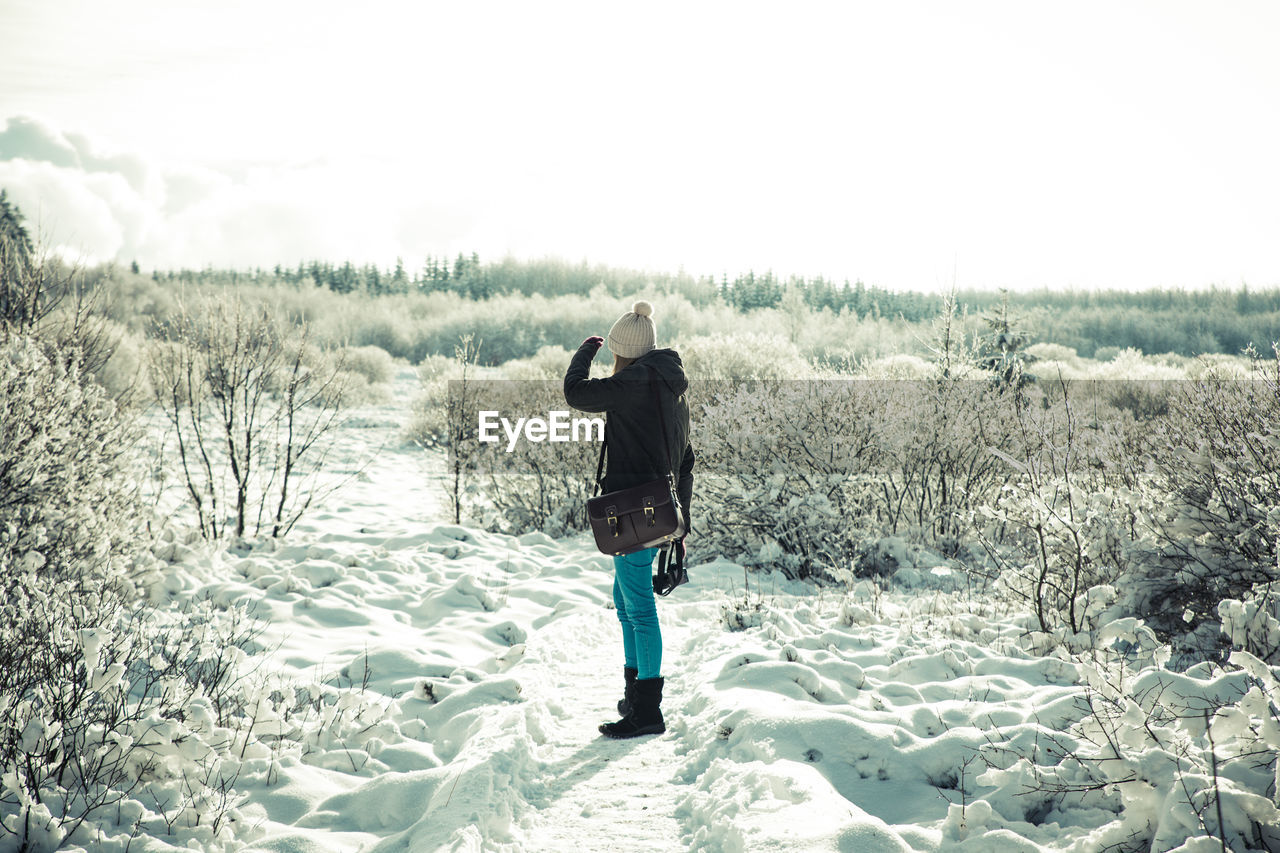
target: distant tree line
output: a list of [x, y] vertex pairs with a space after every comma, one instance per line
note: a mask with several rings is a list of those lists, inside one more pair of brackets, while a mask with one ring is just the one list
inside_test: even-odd
[[[723, 304], [743, 313], [776, 308], [801, 318], [806, 310], [864, 319], [930, 323], [944, 311], [944, 295], [897, 291], [857, 281], [798, 276], [780, 277], [770, 271], [695, 277], [685, 272], [653, 272], [551, 259], [483, 261], [476, 252], [427, 257], [421, 266], [411, 270], [398, 258], [394, 266], [313, 260], [270, 268], [154, 271], [150, 276], [157, 284], [240, 285], [319, 287], [338, 293], [373, 297], [450, 292], [475, 301], [510, 295], [555, 297], [603, 294], [624, 299], [642, 291], [680, 293], [696, 308]], [[1000, 309], [1015, 312], [1032, 340], [1063, 344], [1085, 357], [1105, 357], [1111, 349], [1137, 348], [1148, 354], [1238, 353], [1250, 344], [1264, 351], [1280, 334], [1280, 284], [1259, 290], [1243, 284], [1236, 288], [1119, 290], [1041, 289], [1016, 292], [970, 289], [953, 294], [956, 312], [976, 318]], [[21, 225], [21, 214], [0, 190], [0, 229], [22, 234], [22, 239], [9, 239], [4, 264], [24, 264], [34, 251]], [[100, 271], [108, 277], [116, 272], [112, 264]], [[136, 260], [127, 271], [141, 277]]]
[[[1242, 285], [1237, 288], [1212, 287], [1198, 290], [1165, 288], [1136, 291], [1106, 290], [1092, 291], [1078, 290], [1052, 291], [1044, 289], [1007, 294], [1010, 308], [1021, 316], [1037, 341], [1047, 341], [1075, 348], [1083, 357], [1099, 357], [1099, 351], [1111, 348], [1137, 348], [1148, 354], [1175, 353], [1188, 356], [1206, 353], [1237, 354], [1251, 344], [1265, 354], [1280, 336], [1280, 287], [1257, 289]], [[958, 303], [971, 313], [990, 312], [1001, 303], [999, 292], [968, 291], [958, 294]]]
[[[377, 296], [448, 291], [476, 301], [509, 294], [556, 296], [604, 293], [622, 298], [645, 289], [682, 293], [695, 307], [721, 303], [744, 313], [762, 309], [797, 307], [874, 319], [882, 317], [916, 323], [929, 322], [943, 311], [943, 296], [821, 277], [777, 276], [771, 271], [696, 277], [684, 272], [657, 273], [549, 259], [483, 262], [477, 253], [427, 257], [421, 268], [409, 269], [399, 259], [393, 268], [314, 260], [267, 270], [202, 269], [156, 272], [151, 275], [158, 282], [319, 286], [338, 293]], [[1118, 290], [1033, 290], [1007, 293], [1007, 308], [1019, 314], [1034, 339], [1073, 347], [1085, 358], [1114, 349], [1137, 348], [1150, 355], [1169, 352], [1186, 355], [1216, 352], [1237, 353], [1250, 344], [1265, 349], [1280, 333], [1280, 287], [1261, 289], [1241, 285], [1237, 288]], [[1005, 299], [1004, 291], [969, 289], [954, 294], [957, 312], [975, 317], [996, 311]]]
[[154, 271], [153, 280], [199, 284], [279, 283], [325, 287], [337, 293], [360, 293], [372, 296], [443, 291], [477, 300], [514, 293], [532, 296], [588, 295], [599, 287], [611, 295], [624, 296], [646, 286], [681, 293], [697, 306], [719, 300], [743, 312], [780, 306], [786, 293], [794, 291], [805, 305], [814, 310], [849, 311], [859, 316], [898, 317], [915, 322], [935, 317], [941, 306], [941, 297], [909, 291], [897, 292], [864, 283], [792, 276], [782, 280], [771, 271], [741, 273], [730, 279], [726, 272], [719, 281], [710, 276], [694, 277], [686, 273], [653, 273], [550, 259], [523, 261], [507, 258], [499, 262], [482, 263], [478, 253], [459, 254], [454, 258], [428, 256], [421, 268], [410, 272], [399, 258], [393, 268], [314, 260], [291, 267], [277, 265], [271, 270], [218, 269]]

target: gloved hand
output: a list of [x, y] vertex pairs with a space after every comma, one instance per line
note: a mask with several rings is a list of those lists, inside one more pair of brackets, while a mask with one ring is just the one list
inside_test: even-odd
[[585, 339], [580, 348], [589, 347], [594, 351], [598, 351], [604, 343], [604, 338], [600, 336], [592, 336]]

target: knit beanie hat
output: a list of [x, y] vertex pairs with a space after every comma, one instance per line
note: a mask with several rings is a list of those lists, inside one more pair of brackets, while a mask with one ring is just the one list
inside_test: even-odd
[[656, 331], [654, 322], [651, 317], [653, 308], [647, 301], [636, 301], [631, 311], [622, 315], [611, 328], [607, 339], [609, 350], [619, 357], [635, 359], [656, 347]]

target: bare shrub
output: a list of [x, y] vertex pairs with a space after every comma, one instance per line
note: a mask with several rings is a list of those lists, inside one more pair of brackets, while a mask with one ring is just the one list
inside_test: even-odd
[[471, 383], [479, 356], [481, 342], [466, 333], [454, 350], [459, 379], [448, 382], [448, 392], [443, 411], [445, 426], [445, 441], [449, 456], [449, 468], [446, 483], [447, 494], [456, 524], [461, 522], [468, 494], [475, 491], [475, 484], [467, 482], [475, 467], [474, 457], [478, 447], [475, 439], [478, 420], [478, 410]]
[[[588, 422], [597, 417], [602, 426], [603, 416], [567, 410], [561, 380], [521, 381], [498, 380], [473, 383], [469, 392], [470, 402], [462, 417], [478, 418], [480, 409], [498, 412], [514, 425], [520, 416], [547, 419], [550, 412], [567, 412], [565, 431], [574, 441], [527, 441], [523, 436], [513, 444], [503, 429], [496, 430], [496, 442], [481, 442], [475, 428], [477, 421], [470, 422], [462, 454], [470, 470], [474, 491], [469, 508], [471, 515], [487, 529], [514, 534], [535, 530], [558, 536], [586, 528], [586, 501], [590, 497], [603, 429]], [[458, 390], [458, 383], [451, 383], [451, 391]], [[573, 420], [579, 421], [574, 437]]]
[[1017, 413], [1027, 408], [1015, 386], [964, 379], [965, 372], [959, 368], [949, 377], [925, 381], [882, 383], [889, 392], [876, 432], [882, 455], [883, 472], [876, 509], [879, 525], [892, 535], [906, 534], [938, 546], [949, 553], [959, 550], [966, 515], [978, 505], [994, 500], [1009, 478], [1009, 471], [988, 449], [994, 447], [1015, 454], [1022, 452], [1027, 438], [1016, 429]]
[[315, 482], [331, 447], [342, 406], [342, 362], [316, 356], [305, 325], [298, 330], [283, 324], [262, 307], [250, 308], [234, 296], [198, 299], [160, 330], [161, 341], [150, 354], [150, 377], [156, 400], [174, 428], [178, 459], [200, 529], [210, 539], [229, 532], [242, 537], [249, 529], [277, 536], [287, 533], [311, 504]]
[[[1099, 399], [1110, 393], [1105, 384], [1078, 391], [1061, 379], [1041, 405], [1016, 405], [1016, 450], [992, 445], [986, 451], [1007, 467], [1011, 480], [987, 502], [969, 510], [973, 529], [997, 572], [1001, 590], [1028, 605], [1042, 632], [1052, 632], [1063, 625], [1073, 633], [1086, 630], [1095, 611], [1087, 606], [1084, 596], [1093, 587], [1116, 583], [1123, 570], [1133, 561], [1142, 509], [1141, 488], [1128, 462], [1149, 458], [1149, 449], [1135, 451], [1124, 439], [1130, 434], [1108, 426], [1120, 414], [1112, 408], [1102, 420], [1097, 417]], [[1093, 411], [1092, 420], [1081, 413]]]

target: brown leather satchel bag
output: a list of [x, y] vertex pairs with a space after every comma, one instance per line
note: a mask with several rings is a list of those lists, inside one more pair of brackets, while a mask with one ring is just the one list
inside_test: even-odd
[[[668, 471], [668, 475], [633, 487], [591, 497], [587, 502], [587, 515], [597, 546], [602, 553], [617, 556], [652, 547], [657, 547], [683, 538], [686, 533], [682, 508], [677, 493], [674, 472], [670, 470], [669, 444], [657, 389], [651, 376], [650, 381], [662, 431]], [[597, 466], [595, 492], [600, 490], [607, 443], [602, 443]]]
[[660, 478], [636, 486], [591, 498], [587, 503], [588, 518], [598, 548], [603, 553], [617, 556], [652, 547], [656, 547], [683, 537], [685, 533], [682, 509], [670, 478]]

